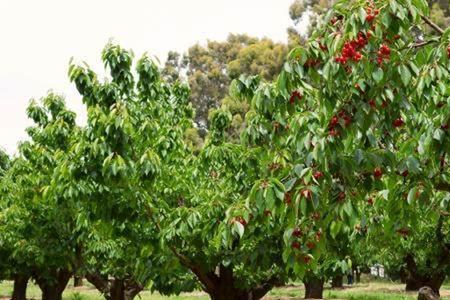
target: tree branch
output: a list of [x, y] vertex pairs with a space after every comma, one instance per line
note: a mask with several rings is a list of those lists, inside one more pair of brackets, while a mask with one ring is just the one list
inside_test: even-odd
[[430, 41], [419, 42], [421, 43], [416, 43], [411, 46], [413, 48], [418, 48], [434, 43], [438, 41], [435, 40], [428, 40]]
[[450, 183], [442, 181], [435, 183], [435, 188], [438, 190], [443, 191], [450, 192]]
[[441, 35], [443, 35], [444, 31], [442, 28], [441, 28], [427, 17], [425, 16], [421, 16], [422, 20], [436, 31]]
[[262, 284], [254, 288], [251, 292], [254, 299], [260, 299], [268, 293], [274, 286], [284, 284], [284, 282], [278, 278], [274, 276]]
[[[204, 286], [202, 287], [204, 291], [210, 294], [214, 292], [215, 286], [216, 286], [215, 279], [210, 273], [205, 273], [201, 268], [201, 267], [192, 262], [190, 259], [179, 252], [177, 250], [173, 245], [168, 245], [169, 248], [173, 254], [177, 257], [181, 264], [192, 271], [197, 277], [202, 284]], [[155, 225], [160, 233], [161, 231], [161, 227], [159, 223], [154, 219], [152, 211], [150, 207], [146, 205], [147, 214], [150, 219]]]

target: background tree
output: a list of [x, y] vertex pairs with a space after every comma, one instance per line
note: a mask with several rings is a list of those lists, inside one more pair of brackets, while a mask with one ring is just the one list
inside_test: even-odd
[[204, 46], [198, 44], [191, 47], [183, 56], [173, 52], [170, 52], [162, 74], [169, 78], [178, 78], [176, 74], [184, 74], [191, 89], [191, 101], [196, 111], [196, 122], [201, 127], [206, 128], [209, 110], [220, 106], [221, 100], [227, 95], [230, 82], [241, 74], [260, 75], [267, 80], [272, 80], [279, 73], [287, 52], [286, 46], [280, 43], [276, 43], [267, 38], [259, 39], [243, 34], [230, 34], [225, 42], [210, 41]]

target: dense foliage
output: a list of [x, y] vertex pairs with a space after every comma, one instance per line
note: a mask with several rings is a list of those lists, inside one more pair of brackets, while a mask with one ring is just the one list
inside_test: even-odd
[[[169, 294], [201, 288], [213, 299], [261, 299], [273, 286], [300, 279], [306, 283], [306, 297], [321, 297], [324, 282], [332, 277], [336, 283], [339, 277], [370, 260], [361, 251], [367, 250], [397, 266], [411, 290], [428, 284], [437, 292], [449, 270], [450, 261], [449, 228], [450, 175], [448, 154], [450, 147], [450, 29], [443, 29], [429, 19], [428, 3], [423, 0], [337, 1], [331, 10], [318, 21], [319, 26], [305, 46], [293, 49], [275, 81], [269, 81], [276, 69], [267, 66], [268, 78], [238, 76], [240, 66], [252, 69], [252, 64], [245, 65], [246, 53], [236, 54], [241, 61], [228, 68], [237, 70], [225, 101], [209, 115], [210, 130], [201, 149], [192, 145], [192, 131], [196, 124], [188, 86], [178, 81], [171, 72], [161, 75], [156, 64], [145, 55], [134, 64], [133, 52], [108, 43], [101, 56], [110, 77], [102, 82], [87, 65], [70, 64], [69, 77], [81, 95], [88, 113], [87, 126], [76, 127], [74, 114], [68, 110], [60, 96], [51, 93], [39, 103], [32, 102], [27, 112], [36, 125], [28, 130], [30, 139], [21, 145], [19, 155], [11, 160], [0, 152], [0, 252], [5, 259], [0, 262], [0, 275], [25, 284], [30, 277], [41, 286], [44, 299], [59, 299], [70, 277], [76, 273], [84, 276], [108, 299], [133, 299], [145, 286]], [[260, 52], [269, 45], [260, 42], [242, 51]], [[233, 129], [236, 114], [240, 116], [244, 125]], [[383, 255], [393, 247], [398, 250], [390, 257]], [[24, 293], [17, 293], [16, 299], [23, 299]]]

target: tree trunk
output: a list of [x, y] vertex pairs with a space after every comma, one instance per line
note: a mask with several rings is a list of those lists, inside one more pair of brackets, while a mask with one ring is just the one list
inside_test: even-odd
[[26, 300], [26, 293], [29, 276], [25, 275], [15, 275], [14, 278], [14, 285], [13, 289], [12, 300]]
[[236, 278], [234, 277], [233, 270], [222, 265], [220, 265], [218, 269], [218, 273], [216, 276], [215, 285], [212, 291], [208, 292], [212, 300], [258, 300], [264, 297], [267, 293], [272, 288], [273, 284], [264, 284], [260, 286], [255, 287], [251, 289], [240, 289], [236, 287]]
[[74, 283], [74, 287], [79, 287], [83, 286], [83, 277], [78, 275], [74, 275], [74, 279], [73, 277]]
[[441, 271], [427, 272], [429, 273], [423, 274], [419, 273], [418, 269], [413, 256], [408, 254], [405, 259], [406, 265], [406, 288], [405, 286], [406, 291], [417, 291], [421, 288], [427, 286], [431, 288], [437, 295], [440, 295], [439, 291], [441, 286], [445, 280], [446, 276], [445, 272]]
[[53, 274], [53, 280], [49, 280], [48, 278], [43, 278], [38, 275], [34, 277], [42, 292], [42, 300], [62, 300], [62, 295], [71, 277], [71, 272], [65, 270], [56, 271], [52, 272]]
[[331, 284], [332, 288], [343, 288], [343, 276], [341, 275], [337, 276], [335, 276], [332, 278], [332, 282]]
[[323, 299], [324, 280], [316, 277], [309, 277], [304, 281], [305, 287], [305, 299]]
[[99, 290], [107, 300], [132, 300], [142, 291], [144, 287], [133, 280], [129, 279], [118, 279], [116, 278], [108, 280], [107, 276], [103, 276], [98, 274], [88, 274], [85, 278]]

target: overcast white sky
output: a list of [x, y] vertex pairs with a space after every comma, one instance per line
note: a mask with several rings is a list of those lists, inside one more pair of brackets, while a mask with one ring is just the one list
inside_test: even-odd
[[146, 51], [164, 61], [167, 51], [172, 50], [184, 51], [196, 42], [203, 42], [208, 39], [223, 40], [230, 33], [246, 33], [260, 37], [266, 36], [278, 41], [285, 42], [287, 38], [286, 29], [290, 24], [288, 9], [292, 0], [129, 0], [125, 1], [111, 0], [0, 0], [0, 146], [12, 154], [16, 151], [17, 142], [27, 137], [24, 131], [29, 124], [25, 112], [26, 106], [31, 98], [41, 98], [49, 89], [65, 95], [69, 107], [77, 112], [79, 124], [84, 122], [84, 110], [79, 96], [67, 77], [68, 60], [73, 56], [79, 61], [84, 60], [96, 70], [101, 70], [100, 53], [107, 41], [112, 38], [126, 48], [131, 48], [138, 57]]

